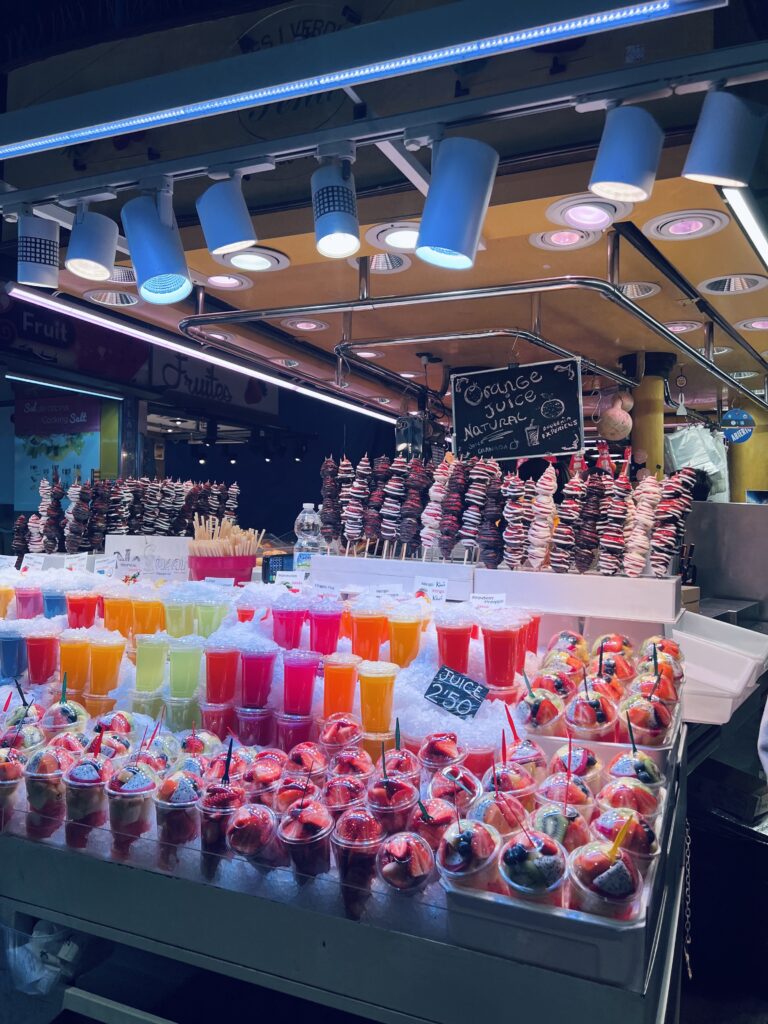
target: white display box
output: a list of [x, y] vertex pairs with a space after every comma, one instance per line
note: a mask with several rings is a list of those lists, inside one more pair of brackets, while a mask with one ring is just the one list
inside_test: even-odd
[[431, 579], [444, 579], [447, 583], [447, 599], [453, 601], [467, 601], [472, 593], [473, 567], [457, 563], [375, 558], [359, 556], [312, 555], [310, 577], [312, 582], [335, 584], [342, 587], [347, 584], [368, 587], [401, 585], [405, 594], [414, 591], [416, 577], [427, 577]]
[[687, 722], [714, 725], [724, 725], [729, 721], [735, 712], [756, 690], [756, 685], [750, 686], [739, 694], [729, 693], [712, 686], [698, 690], [695, 686], [685, 685], [681, 695], [683, 720]]
[[763, 672], [768, 666], [768, 635], [690, 611], [684, 610], [675, 625], [672, 635], [680, 634], [681, 643], [687, 643], [689, 637], [696, 637], [713, 644], [733, 650], [757, 663]]
[[649, 577], [630, 578], [624, 577], [606, 577], [596, 573], [577, 574], [568, 573], [492, 570], [475, 568], [474, 592], [487, 593], [506, 593], [508, 604], [531, 609], [543, 608], [551, 613], [559, 613], [591, 618], [673, 624], [678, 618], [681, 607], [681, 586], [679, 576], [660, 579]]

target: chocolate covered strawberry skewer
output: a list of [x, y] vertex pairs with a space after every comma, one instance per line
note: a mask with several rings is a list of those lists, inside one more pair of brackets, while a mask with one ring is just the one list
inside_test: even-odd
[[523, 521], [523, 514], [521, 502], [524, 491], [524, 485], [517, 468], [514, 473], [507, 474], [502, 487], [502, 494], [506, 500], [503, 510], [503, 517], [506, 525], [502, 537], [504, 548], [503, 558], [506, 565], [512, 570], [520, 568], [525, 555], [526, 537]]
[[448, 480], [446, 496], [442, 506], [442, 514], [440, 524], [439, 548], [443, 559], [450, 559], [456, 544], [464, 502], [464, 494], [468, 485], [468, 470], [466, 464], [457, 459], [452, 465], [450, 476]]
[[557, 488], [556, 472], [553, 465], [549, 465], [535, 484], [535, 496], [532, 503], [533, 518], [528, 531], [528, 561], [532, 569], [541, 570], [546, 563], [552, 536], [555, 508], [553, 496]]
[[434, 475], [434, 479], [428, 493], [429, 500], [421, 516], [422, 529], [420, 535], [423, 557], [438, 547], [440, 524], [443, 503], [447, 494], [447, 484], [451, 470], [451, 463], [445, 458], [436, 469]]

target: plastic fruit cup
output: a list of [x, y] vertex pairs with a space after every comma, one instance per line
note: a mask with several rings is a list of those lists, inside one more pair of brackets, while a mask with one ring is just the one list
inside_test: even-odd
[[200, 702], [199, 706], [202, 728], [216, 735], [223, 742], [235, 728], [235, 719], [234, 708], [231, 703], [214, 703]]
[[336, 712], [323, 721], [318, 722], [319, 743], [328, 760], [337, 752], [349, 746], [360, 742], [362, 735], [362, 726], [358, 719], [347, 712]]
[[298, 800], [286, 811], [278, 827], [278, 836], [288, 850], [298, 879], [317, 876], [330, 870], [331, 858], [330, 836], [335, 824], [332, 816], [326, 805], [310, 799], [306, 801]]
[[284, 710], [286, 714], [305, 716], [311, 713], [315, 678], [321, 662], [321, 656], [318, 652], [292, 649], [286, 651], [283, 658], [284, 666]]
[[133, 619], [132, 628], [134, 634], [152, 634], [163, 631], [165, 627], [165, 609], [163, 604], [160, 600], [146, 599], [133, 599], [132, 604]]
[[67, 675], [67, 685], [68, 693], [77, 692], [82, 693], [86, 686], [90, 675], [90, 643], [85, 639], [68, 638], [62, 634], [59, 639], [59, 655], [61, 676]]
[[428, 787], [428, 797], [445, 800], [454, 805], [457, 809], [461, 817], [465, 817], [472, 802], [483, 793], [483, 787], [479, 779], [466, 769], [466, 765], [451, 765], [440, 769], [431, 777]]
[[654, 862], [660, 856], [660, 848], [653, 830], [647, 821], [636, 812], [625, 808], [616, 808], [604, 812], [592, 822], [591, 833], [597, 841], [612, 843], [619, 833], [628, 819], [632, 821], [622, 843], [622, 850], [631, 857], [642, 876], [646, 875]]
[[111, 697], [103, 694], [96, 694], [86, 691], [82, 696], [83, 705], [88, 714], [92, 718], [98, 718], [102, 715], [114, 709], [116, 704], [116, 698]]
[[565, 723], [567, 734], [573, 738], [590, 742], [615, 742], [618, 714], [616, 706], [610, 698], [590, 690], [589, 699], [582, 691], [577, 691], [566, 706]]
[[631, 857], [624, 850], [619, 850], [612, 865], [609, 859], [610, 843], [597, 841], [572, 851], [568, 860], [569, 879], [569, 905], [571, 909], [617, 920], [630, 920], [637, 916], [639, 908], [639, 896], [642, 886], [641, 877]]
[[19, 634], [8, 632], [0, 633], [0, 676], [7, 678], [17, 678], [23, 674], [27, 667], [27, 650], [25, 638]]
[[395, 749], [393, 745], [391, 748], [385, 747], [385, 753], [383, 758], [379, 749], [375, 764], [377, 772], [381, 772], [385, 766], [388, 775], [395, 775], [407, 779], [418, 789], [420, 785], [421, 775], [421, 765], [416, 755], [411, 751], [405, 748]]
[[314, 718], [310, 715], [293, 715], [282, 712], [275, 712], [275, 746], [287, 752], [297, 744], [311, 739], [314, 726]]
[[169, 661], [169, 691], [172, 698], [190, 698], [196, 695], [199, 687], [203, 649], [201, 642], [191, 637], [173, 638], [169, 643], [168, 655]]
[[579, 808], [568, 805], [549, 803], [538, 807], [531, 819], [531, 823], [534, 829], [557, 840], [564, 848], [568, 852], [591, 841], [593, 836], [587, 823]]
[[459, 742], [455, 733], [451, 732], [442, 732], [438, 733], [432, 733], [425, 737], [417, 755], [422, 768], [423, 777], [427, 783], [433, 774], [442, 768], [450, 765], [463, 763], [466, 755], [466, 750]]
[[526, 811], [531, 812], [535, 806], [537, 782], [525, 766], [509, 760], [505, 763], [499, 762], [486, 772], [482, 779], [483, 788], [485, 792], [492, 793], [499, 792], [508, 794], [516, 798]]
[[407, 829], [411, 814], [418, 803], [419, 790], [405, 778], [396, 776], [385, 779], [383, 775], [375, 774], [368, 784], [367, 799], [368, 806], [386, 833], [391, 834]]
[[274, 806], [274, 797], [280, 782], [285, 759], [284, 752], [272, 749], [265, 749], [257, 754], [255, 759], [246, 769], [243, 775], [242, 782], [248, 802], [254, 804], [263, 804], [270, 807]]
[[166, 631], [170, 637], [179, 638], [193, 634], [195, 625], [195, 607], [193, 603], [173, 603], [165, 602], [165, 613]]
[[63, 591], [47, 590], [42, 590], [43, 604], [43, 613], [45, 618], [53, 618], [60, 615], [67, 615], [67, 610], [66, 597]]
[[43, 603], [42, 592], [39, 587], [27, 587], [24, 586], [15, 588], [16, 605], [16, 618], [21, 619], [33, 618], [43, 615]]
[[261, 708], [237, 707], [235, 711], [237, 722], [237, 732], [240, 742], [247, 746], [270, 747], [274, 741], [275, 733], [275, 717], [273, 709], [266, 707]]
[[510, 896], [522, 901], [559, 907], [563, 906], [567, 867], [566, 854], [562, 846], [552, 837], [533, 830], [527, 832], [520, 830], [512, 835], [502, 848], [499, 858], [499, 869]]
[[382, 844], [377, 855], [377, 875], [388, 891], [404, 896], [413, 896], [424, 890], [433, 877], [435, 868], [434, 854], [428, 842], [418, 834], [411, 832], [402, 832], [387, 838]]
[[96, 618], [98, 602], [98, 594], [90, 592], [69, 592], [66, 597], [68, 624], [70, 628], [87, 628], [93, 626]]
[[154, 802], [159, 843], [174, 847], [188, 843], [200, 836], [200, 819], [199, 800], [184, 802], [171, 803], [159, 800], [155, 795]]
[[232, 853], [245, 858], [254, 865], [270, 868], [278, 866], [288, 866], [291, 861], [277, 836], [278, 818], [270, 808], [263, 804], [246, 804], [236, 810], [228, 826], [226, 837], [227, 846]]
[[170, 697], [165, 699], [166, 715], [166, 727], [174, 733], [192, 729], [200, 725], [200, 709], [197, 698]]
[[595, 806], [593, 795], [581, 778], [572, 775], [569, 781], [567, 773], [559, 772], [550, 776], [539, 784], [535, 798], [535, 806], [539, 808], [551, 804], [567, 804], [577, 809], [588, 823], [591, 819]]
[[242, 700], [244, 707], [261, 708], [267, 704], [273, 681], [274, 667], [277, 655], [277, 648], [270, 650], [245, 650], [241, 652], [242, 674]]
[[136, 691], [155, 691], [163, 684], [167, 657], [169, 648], [167, 640], [162, 636], [154, 635], [139, 635], [135, 636], [136, 657], [135, 661], [136, 671]]
[[127, 854], [133, 842], [148, 832], [152, 828], [154, 787], [148, 791], [139, 793], [130, 793], [114, 792], [107, 787], [109, 819], [113, 837], [113, 847], [118, 854]]
[[1, 832], [10, 821], [16, 804], [16, 796], [22, 777], [20, 773], [19, 778], [11, 780], [0, 780], [0, 830]]
[[360, 684], [361, 716], [365, 733], [387, 733], [392, 727], [392, 711], [395, 681], [399, 666], [391, 662], [363, 661], [358, 665], [358, 676]]
[[438, 644], [438, 661], [450, 669], [462, 673], [466, 673], [468, 668], [469, 646], [472, 633], [472, 623], [452, 625], [436, 625]]
[[132, 712], [143, 715], [156, 720], [160, 717], [164, 704], [161, 690], [153, 692], [148, 692], [132, 689], [126, 696]]
[[116, 641], [110, 637], [103, 640], [92, 641], [90, 657], [91, 661], [89, 692], [93, 695], [106, 695], [118, 686], [120, 668], [125, 648], [125, 640]]
[[664, 783], [664, 775], [648, 752], [628, 749], [621, 751], [615, 755], [607, 767], [606, 778], [607, 783], [613, 779], [636, 779], [644, 784], [653, 792], [658, 794]]
[[29, 681], [30, 685], [39, 685], [47, 683], [54, 675], [57, 667], [59, 642], [57, 636], [30, 636], [26, 638]]
[[370, 893], [373, 880], [376, 875], [376, 859], [384, 838], [384, 830], [376, 817], [364, 808], [353, 808], [344, 812], [337, 821], [331, 836], [332, 847], [339, 874], [344, 905], [347, 916], [355, 920], [360, 919]]
[[206, 671], [206, 691], [207, 701], [213, 704], [225, 704], [230, 703], [234, 700], [237, 677], [240, 660], [240, 653], [235, 647], [214, 647], [206, 649], [205, 653]]
[[596, 797], [596, 803], [600, 813], [615, 808], [626, 808], [637, 811], [652, 825], [658, 817], [662, 792], [660, 788], [653, 789], [633, 778], [622, 778], [620, 779], [611, 779], [599, 792]]
[[349, 712], [353, 709], [358, 667], [362, 659], [358, 655], [336, 653], [327, 657], [324, 662], [323, 682], [324, 718], [340, 712]]
[[295, 649], [300, 646], [302, 627], [307, 614], [307, 608], [279, 608], [273, 607], [272, 611], [273, 625], [273, 639], [281, 647], [285, 649]]
[[534, 689], [532, 693], [527, 693], [523, 699], [518, 702], [514, 709], [514, 716], [517, 723], [526, 733], [533, 737], [538, 736], [566, 736], [565, 723], [565, 708], [562, 701], [558, 696], [547, 691]]
[[240, 784], [219, 782], [209, 785], [200, 803], [201, 827], [201, 847], [204, 853], [223, 855], [227, 852], [226, 836], [228, 828], [237, 809], [245, 803], [245, 792]]
[[469, 820], [482, 822], [493, 826], [504, 839], [528, 824], [528, 813], [518, 799], [511, 793], [482, 792], [472, 803], [466, 815]]
[[85, 848], [91, 830], [95, 828], [104, 828], [107, 822], [108, 812], [105, 782], [80, 783], [65, 777], [66, 818], [65, 839], [67, 846], [78, 849]]
[[672, 714], [668, 706], [660, 699], [644, 697], [640, 695], [634, 695], [623, 702], [620, 707], [618, 726], [618, 741], [626, 743], [630, 740], [627, 724], [627, 715], [630, 719], [635, 743], [640, 746], [655, 747], [663, 746], [667, 739], [672, 723]]
[[341, 605], [335, 602], [321, 602], [309, 609], [310, 637], [310, 649], [324, 655], [332, 655], [337, 649], [342, 611]]
[[339, 818], [342, 813], [354, 807], [364, 807], [366, 802], [366, 781], [362, 776], [344, 775], [342, 776], [333, 776], [326, 781], [323, 790], [323, 800], [335, 819]]
[[133, 623], [133, 607], [131, 599], [127, 597], [104, 596], [103, 600], [104, 612], [104, 625], [107, 630], [120, 632], [127, 639], [131, 636]]
[[416, 806], [412, 812], [408, 825], [409, 830], [416, 833], [423, 838], [435, 853], [439, 847], [444, 832], [456, 821], [456, 812], [454, 807], [446, 801], [427, 798]]
[[368, 610], [356, 609], [353, 604], [351, 611], [352, 639], [352, 652], [367, 661], [377, 661], [379, 657], [380, 646], [386, 634], [388, 621], [384, 610]]
[[480, 822], [463, 819], [449, 826], [443, 835], [437, 853], [437, 865], [441, 877], [454, 886], [479, 890], [500, 892], [501, 888], [498, 867], [498, 856], [501, 845], [501, 837], [493, 827]]
[[422, 618], [418, 611], [412, 612], [395, 610], [389, 614], [389, 628], [390, 660], [402, 668], [406, 667], [412, 663], [419, 654], [422, 629]]
[[43, 774], [25, 773], [26, 792], [29, 811], [26, 820], [26, 830], [29, 838], [40, 839], [49, 838], [63, 823], [65, 812], [65, 785], [63, 781], [64, 770], [70, 762], [70, 756], [63, 751], [59, 759], [61, 766], [57, 771]]

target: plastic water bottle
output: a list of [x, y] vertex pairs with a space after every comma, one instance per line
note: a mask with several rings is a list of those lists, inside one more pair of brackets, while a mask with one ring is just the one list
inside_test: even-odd
[[310, 571], [311, 556], [321, 550], [321, 526], [319, 513], [315, 511], [315, 506], [311, 503], [304, 503], [294, 525], [297, 540], [294, 546], [294, 570]]

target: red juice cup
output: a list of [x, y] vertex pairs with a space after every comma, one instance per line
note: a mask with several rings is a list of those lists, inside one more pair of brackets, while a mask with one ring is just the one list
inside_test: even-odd
[[88, 628], [94, 625], [96, 617], [98, 604], [98, 594], [87, 591], [70, 591], [66, 596], [68, 624], [70, 628]]
[[405, 748], [398, 749], [392, 748], [385, 751], [383, 758], [379, 756], [376, 763], [376, 771], [382, 773], [386, 768], [386, 774], [399, 776], [407, 779], [418, 789], [420, 785], [421, 773], [421, 764], [416, 754]]
[[538, 651], [539, 635], [542, 613], [538, 611], [527, 611], [528, 621], [525, 630], [525, 651], [533, 653], [535, 655]]
[[315, 678], [319, 668], [322, 656], [318, 652], [293, 649], [286, 651], [283, 658], [284, 668], [284, 710], [286, 714], [305, 716], [311, 714]]
[[322, 599], [312, 603], [309, 608], [310, 638], [310, 649], [324, 655], [330, 655], [336, 652], [338, 643], [342, 612], [342, 606], [340, 602]]
[[368, 807], [384, 829], [389, 834], [404, 831], [407, 827], [410, 816], [419, 799], [419, 790], [403, 776], [386, 776], [376, 773], [369, 782], [367, 796]]
[[289, 852], [298, 881], [330, 871], [331, 857], [330, 836], [334, 826], [334, 820], [328, 808], [317, 800], [309, 799], [298, 799], [287, 809], [278, 826], [278, 836]]
[[379, 879], [386, 885], [388, 891], [407, 896], [412, 896], [423, 890], [429, 883], [434, 875], [435, 867], [434, 854], [428, 842], [415, 832], [401, 832], [387, 838], [382, 844], [377, 855], [377, 871]]
[[242, 706], [253, 708], [262, 708], [266, 706], [272, 686], [274, 669], [278, 648], [276, 644], [259, 638], [241, 650], [242, 678]]
[[312, 715], [294, 715], [281, 712], [275, 712], [275, 745], [286, 752], [294, 747], [298, 743], [310, 740], [314, 729], [315, 721]]
[[256, 609], [247, 607], [237, 607], [236, 611], [238, 620], [240, 622], [247, 622], [254, 620]]
[[477, 624], [474, 610], [467, 604], [461, 603], [453, 605], [441, 605], [435, 608], [434, 618], [438, 642], [438, 662], [455, 672], [466, 673], [468, 668], [469, 646], [473, 628]]
[[207, 647], [205, 651], [206, 669], [206, 700], [212, 704], [225, 704], [230, 703], [234, 700], [237, 677], [240, 660], [240, 652], [235, 648], [228, 645]]
[[329, 757], [348, 746], [358, 744], [363, 734], [361, 722], [352, 713], [338, 712], [329, 716], [323, 721], [319, 723], [319, 743], [327, 757]]
[[249, 746], [270, 747], [274, 741], [275, 731], [275, 714], [273, 709], [268, 707], [236, 707], [235, 712], [237, 723], [237, 735], [242, 744]]
[[107, 782], [107, 793], [109, 804], [109, 817], [113, 840], [113, 848], [116, 855], [120, 857], [127, 855], [132, 844], [151, 829], [153, 814], [153, 798], [157, 788], [156, 776], [148, 766], [142, 764], [128, 763], [114, 773]]
[[385, 836], [382, 825], [375, 815], [362, 806], [346, 810], [337, 820], [331, 837], [331, 841], [338, 869], [344, 906], [347, 916], [354, 920], [359, 920], [369, 897], [373, 880], [376, 874], [376, 858]]
[[227, 828], [226, 841], [228, 849], [233, 853], [246, 859], [256, 866], [267, 868], [286, 867], [291, 863], [284, 846], [277, 837], [278, 819], [270, 807], [262, 804], [246, 804], [236, 810]]
[[533, 830], [520, 830], [511, 836], [502, 849], [499, 858], [499, 869], [510, 896], [521, 901], [561, 907], [563, 903], [567, 867], [565, 850], [552, 836]]
[[64, 776], [66, 807], [65, 839], [67, 846], [78, 849], [85, 849], [91, 830], [103, 828], [106, 824], [108, 815], [106, 785], [114, 771], [114, 766], [110, 759], [101, 754], [88, 754], [79, 759], [66, 770]]
[[342, 775], [340, 776], [331, 776], [325, 783], [322, 793], [322, 799], [333, 815], [337, 821], [341, 814], [353, 807], [364, 807], [366, 800], [366, 782], [362, 777], [351, 775]]
[[483, 639], [486, 678], [487, 686], [503, 688], [514, 686], [516, 681], [516, 672], [521, 672], [524, 660], [524, 651], [522, 661], [518, 653], [522, 645], [525, 621], [518, 612], [510, 608], [500, 608], [486, 613], [480, 617]]
[[31, 635], [26, 637], [27, 655], [27, 661], [30, 685], [38, 685], [45, 684], [55, 675], [58, 661], [59, 641], [56, 635]]
[[203, 793], [203, 784], [201, 779], [193, 773], [179, 770], [166, 777], [160, 784], [154, 799], [158, 839], [161, 844], [161, 862], [169, 865], [175, 860], [177, 847], [191, 842], [200, 835], [200, 820], [199, 803]]
[[35, 618], [44, 614], [44, 605], [42, 591], [40, 587], [34, 586], [20, 586], [15, 588], [16, 606], [16, 617], [19, 619], [26, 619]]
[[199, 707], [202, 728], [216, 735], [221, 741], [225, 741], [235, 729], [235, 712], [232, 704], [224, 704], [200, 702]]
[[308, 612], [309, 602], [307, 598], [299, 594], [287, 592], [278, 597], [275, 601], [272, 608], [273, 628], [273, 639], [281, 647], [288, 650], [300, 648], [302, 628]]
[[443, 800], [429, 798], [418, 803], [412, 811], [408, 824], [409, 831], [414, 832], [423, 838], [435, 853], [439, 847], [444, 832], [456, 821], [456, 811], [453, 805]]
[[642, 889], [642, 878], [630, 855], [621, 848], [613, 854], [612, 843], [596, 841], [572, 851], [569, 860], [569, 907], [573, 909], [617, 920], [630, 920], [637, 916], [639, 908], [639, 896]]
[[436, 859], [438, 870], [442, 878], [453, 886], [487, 891], [500, 892], [501, 888], [498, 869], [498, 856], [502, 840], [494, 828], [481, 822], [462, 819], [448, 827], [441, 840]]
[[432, 776], [428, 788], [428, 794], [430, 798], [442, 799], [454, 805], [457, 809], [461, 817], [466, 817], [470, 804], [484, 791], [480, 780], [462, 764], [453, 764], [440, 769]]

